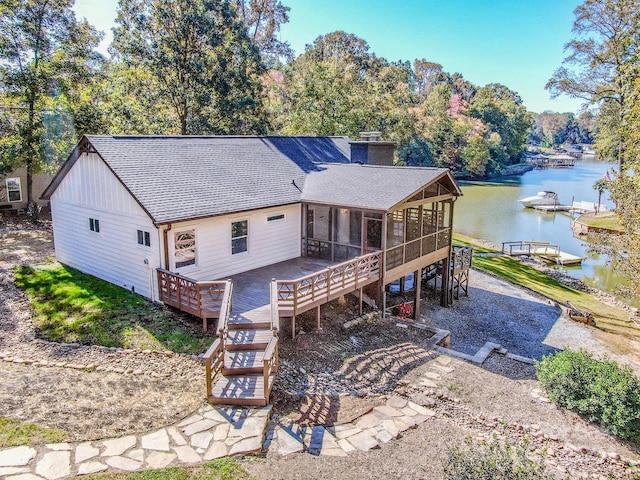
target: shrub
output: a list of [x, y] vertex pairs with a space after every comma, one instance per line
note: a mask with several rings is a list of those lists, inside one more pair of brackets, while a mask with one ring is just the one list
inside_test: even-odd
[[577, 412], [590, 421], [597, 422], [607, 431], [623, 439], [640, 439], [640, 382], [628, 366], [621, 366], [607, 358], [599, 361], [586, 351], [565, 350], [556, 354], [544, 357], [542, 361], [535, 363], [538, 379], [552, 401], [562, 407]]
[[504, 446], [495, 441], [489, 444], [483, 443], [477, 445], [467, 441], [466, 448], [455, 447], [449, 452], [447, 461], [444, 466], [444, 479], [449, 480], [547, 480], [552, 478], [544, 474], [544, 465], [527, 458], [525, 449], [521, 447]]

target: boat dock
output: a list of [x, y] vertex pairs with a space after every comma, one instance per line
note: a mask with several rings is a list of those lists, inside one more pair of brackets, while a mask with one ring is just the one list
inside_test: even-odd
[[568, 168], [576, 166], [576, 157], [566, 154], [558, 154], [550, 155], [538, 154], [531, 157], [526, 161], [536, 169], [551, 168]]
[[552, 263], [556, 263], [564, 266], [571, 265], [577, 265], [582, 263], [583, 258], [566, 252], [562, 252], [559, 246], [551, 244], [547, 242], [525, 241], [502, 242], [502, 252], [507, 255], [512, 256], [538, 256], [547, 261]]
[[594, 202], [580, 201], [573, 201], [571, 205], [536, 205], [532, 207], [538, 211], [553, 212], [564, 211], [574, 213], [585, 214], [583, 213], [603, 212], [607, 211], [606, 205], [601, 204], [599, 205]]

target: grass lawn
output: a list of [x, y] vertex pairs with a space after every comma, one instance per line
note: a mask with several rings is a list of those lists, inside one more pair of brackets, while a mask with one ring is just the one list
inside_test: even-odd
[[[592, 312], [597, 326], [601, 331], [613, 334], [606, 342], [623, 354], [632, 353], [627, 340], [640, 341], [640, 328], [631, 320], [630, 315], [627, 311], [600, 302], [594, 295], [574, 289], [525, 264], [514, 258], [507, 256], [491, 256], [483, 257], [474, 255], [473, 262], [473, 267], [503, 278], [513, 283], [525, 287], [559, 303], [566, 304], [567, 300], [579, 308], [588, 310]], [[479, 244], [474, 239], [455, 233], [453, 243], [474, 246], [474, 253], [493, 253], [497, 252]]]
[[184, 353], [201, 353], [213, 342], [213, 337], [202, 337], [199, 321], [194, 320], [189, 324], [181, 322], [177, 317], [141, 296], [120, 287], [54, 262], [49, 262], [33, 266], [20, 266], [15, 269], [16, 285], [27, 293], [35, 312], [34, 321], [44, 338], [58, 342], [71, 342], [129, 348], [169, 350]]
[[49, 443], [58, 443], [64, 441], [67, 436], [63, 430], [47, 428], [35, 424], [2, 417], [0, 417], [0, 448], [4, 448], [25, 445], [31, 445]]
[[606, 213], [592, 214], [586, 214], [579, 217], [578, 220], [579, 222], [587, 225], [592, 227], [609, 229], [611, 230], [624, 231], [624, 229], [621, 225], [617, 216], [614, 212], [604, 212]]
[[157, 470], [150, 470], [136, 473], [120, 474], [102, 474], [83, 476], [82, 478], [88, 480], [249, 480], [254, 478], [232, 458], [227, 457], [209, 462], [202, 465], [191, 467], [176, 467]]

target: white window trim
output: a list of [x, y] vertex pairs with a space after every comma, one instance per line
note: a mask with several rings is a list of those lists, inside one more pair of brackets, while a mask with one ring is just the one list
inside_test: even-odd
[[[100, 219], [96, 217], [89, 217], [89, 225], [88, 230], [91, 235], [101, 235], [103, 230], [103, 225]], [[98, 231], [94, 230], [91, 229], [91, 220], [99, 222], [98, 223]]]
[[[173, 269], [177, 271], [184, 272], [197, 269], [199, 264], [199, 260], [198, 235], [196, 227], [188, 227], [181, 230], [175, 230], [173, 236], [173, 249], [171, 263], [173, 265]], [[177, 234], [186, 232], [189, 231], [193, 231], [194, 233], [195, 250], [194, 255], [194, 264], [177, 267], [176, 264], [176, 240]], [[143, 248], [149, 248], [148, 246]], [[143, 246], [138, 245], [139, 247]]]
[[[7, 177], [5, 181], [5, 184], [7, 192], [7, 202], [11, 203], [15, 203], [22, 202], [22, 186], [20, 177]], [[11, 181], [17, 181], [18, 187], [19, 199], [17, 200], [11, 200], [10, 197], [10, 192], [14, 192], [17, 190], [10, 190], [9, 185], [10, 180]]]
[[[150, 246], [152, 245], [146, 245], [144, 242], [144, 235], [145, 233], [149, 235], [149, 238], [150, 244], [152, 243], [151, 231], [146, 229], [145, 227], [136, 227], [135, 239], [136, 243], [137, 246], [143, 249], [148, 250], [152, 247]], [[138, 242], [138, 231], [144, 232], [143, 233], [143, 242], [142, 244]]]
[[[231, 255], [235, 257], [236, 256], [248, 255], [250, 250], [249, 239], [250, 227], [250, 223], [248, 218], [242, 218], [240, 219], [232, 220], [230, 224], [230, 238], [229, 247]], [[247, 234], [243, 236], [237, 237], [233, 237], [233, 223], [246, 222], [247, 224]], [[242, 252], [233, 253], [233, 240], [241, 238], [246, 238], [246, 250]]]

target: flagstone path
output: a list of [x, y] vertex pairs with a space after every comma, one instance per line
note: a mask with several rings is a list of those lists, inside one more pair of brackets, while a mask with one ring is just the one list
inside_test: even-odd
[[[243, 454], [270, 452], [280, 455], [304, 452], [314, 455], [345, 456], [354, 450], [366, 451], [397, 438], [408, 429], [414, 428], [435, 416], [437, 412], [427, 407], [435, 402], [423, 395], [412, 400], [398, 396], [391, 396], [384, 405], [378, 406], [353, 421], [339, 425], [307, 427], [288, 422], [284, 418], [270, 424], [271, 406], [255, 409], [204, 405], [193, 415], [173, 425], [142, 434], [89, 442], [48, 444], [39, 446], [21, 446], [0, 450], [0, 478], [10, 480], [56, 480], [74, 476], [105, 472], [129, 472], [200, 463], [222, 457]], [[424, 390], [438, 386], [434, 382], [453, 370], [450, 356], [438, 356], [420, 382]]]

